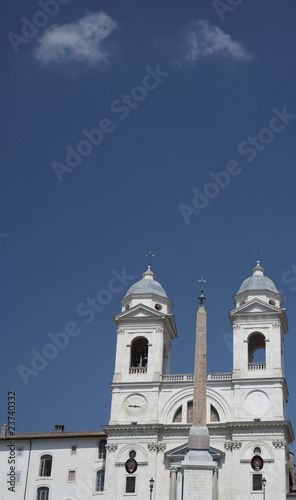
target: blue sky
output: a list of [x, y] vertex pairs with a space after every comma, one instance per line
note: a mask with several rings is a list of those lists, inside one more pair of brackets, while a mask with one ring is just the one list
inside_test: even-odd
[[[193, 351], [199, 277], [206, 277], [208, 323], [208, 372], [232, 371], [231, 330], [227, 312], [233, 308], [233, 296], [256, 262], [255, 247], [262, 246], [261, 263], [284, 296], [290, 325], [285, 344], [286, 376], [290, 393], [288, 415], [296, 430], [294, 376], [296, 312], [295, 167], [296, 109], [295, 84], [295, 2], [266, 0], [212, 2], [206, 1], [113, 2], [92, 0], [35, 1], [10, 0], [2, 7], [1, 24], [2, 45], [1, 108], [1, 205], [0, 245], [2, 274], [1, 298], [0, 405], [1, 422], [7, 421], [7, 390], [17, 390], [17, 431], [51, 431], [56, 423], [64, 423], [67, 430], [97, 429], [108, 423], [117, 329], [111, 317], [121, 311], [119, 302], [132, 282], [140, 279], [147, 266], [146, 252], [153, 250], [152, 269], [173, 302], [179, 337], [173, 344], [172, 373], [193, 372]], [[21, 365], [32, 368], [32, 351], [40, 353], [51, 337], [68, 329], [70, 340], [53, 358], [24, 384], [17, 367]], [[89, 300], [99, 294], [101, 304], [92, 315], [79, 315]]]

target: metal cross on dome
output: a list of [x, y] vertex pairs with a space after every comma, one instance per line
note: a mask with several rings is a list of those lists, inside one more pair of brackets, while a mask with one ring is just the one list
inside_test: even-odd
[[258, 246], [255, 250], [254, 248], [254, 252], [258, 253], [257, 254], [257, 260], [261, 260], [259, 259], [260, 257], [260, 252], [264, 251], [262, 250], [264, 249], [260, 248], [259, 244]]
[[148, 258], [148, 265], [150, 268], [151, 262], [151, 258], [155, 256], [154, 255], [150, 250], [147, 255], [146, 253], [146, 257]]

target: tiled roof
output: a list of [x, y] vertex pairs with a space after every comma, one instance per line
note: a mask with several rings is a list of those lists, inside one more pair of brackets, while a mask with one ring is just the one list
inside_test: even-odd
[[12, 435], [7, 434], [7, 436], [5, 437], [0, 436], [0, 440], [17, 440], [40, 439], [64, 439], [68, 438], [91, 437], [104, 437], [105, 435], [104, 431], [79, 431], [75, 432], [65, 432], [31, 433], [16, 433]]

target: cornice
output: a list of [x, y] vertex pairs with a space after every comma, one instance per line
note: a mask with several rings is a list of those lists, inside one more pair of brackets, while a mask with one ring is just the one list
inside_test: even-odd
[[[247, 323], [250, 324], [252, 323], [251, 317], [260, 318], [269, 318], [272, 323], [272, 318], [276, 318], [280, 320], [282, 328], [284, 333], [288, 333], [288, 326], [286, 308], [277, 308], [266, 303], [262, 301], [254, 299], [240, 307], [236, 308], [232, 310], [228, 313], [232, 326], [234, 326], [234, 321], [238, 318], [247, 319]], [[265, 311], [248, 311], [249, 307], [254, 305], [259, 304], [260, 306], [264, 306]]]
[[266, 377], [265, 376], [261, 378], [246, 378], [248, 377], [242, 378], [232, 378], [232, 381], [233, 385], [239, 384], [238, 385], [242, 384], [246, 385], [251, 383], [250, 382], [254, 383], [257, 385], [261, 384], [259, 385], [263, 386], [266, 382], [266, 384], [272, 385], [276, 382], [277, 383], [281, 383], [285, 385], [286, 385], [286, 382], [285, 377], [270, 377], [272, 376]]
[[291, 422], [287, 420], [279, 420], [267, 421], [261, 420], [263, 421], [249, 421], [231, 422], [212, 424], [210, 424], [207, 426], [211, 435], [211, 429], [212, 431], [225, 429], [225, 431], [231, 431], [235, 432], [240, 431], [246, 431], [261, 432], [265, 431], [267, 432], [274, 429], [285, 431], [288, 443], [294, 441], [294, 434], [292, 429]]
[[[157, 326], [158, 323], [164, 323], [170, 335], [171, 339], [178, 337], [174, 316], [172, 313], [166, 314], [160, 312], [150, 308], [147, 305], [139, 304], [126, 311], [120, 313], [113, 317], [115, 323], [118, 327], [122, 325], [132, 325], [140, 321], [142, 325], [147, 325], [147, 323], [153, 323]], [[150, 315], [146, 316], [133, 316], [130, 314], [138, 310], [146, 311]]]
[[164, 383], [160, 381], [155, 381], [151, 380], [147, 381], [142, 381], [141, 379], [141, 382], [136, 381], [128, 382], [114, 382], [110, 383], [111, 388], [125, 388], [131, 390], [137, 390], [137, 392], [143, 392], [143, 387], [147, 388], [147, 387], [152, 389], [156, 387], [160, 388], [159, 387]]
[[[132, 293], [123, 297], [120, 301], [120, 303], [123, 307], [126, 302], [127, 302], [132, 299], [139, 299], [139, 295], [141, 295], [141, 298], [148, 299], [152, 299], [152, 300], [161, 298], [162, 301], [166, 302], [170, 309], [171, 310], [172, 310], [174, 306], [169, 298], [164, 296], [160, 296], [157, 294], [152, 292], [150, 293], [145, 293], [137, 294], [139, 293], [134, 294]], [[138, 304], [129, 309], [131, 310], [135, 307], [137, 307]], [[140, 301], [139, 304], [143, 305]], [[147, 306], [145, 305], [145, 307], [149, 307]]]

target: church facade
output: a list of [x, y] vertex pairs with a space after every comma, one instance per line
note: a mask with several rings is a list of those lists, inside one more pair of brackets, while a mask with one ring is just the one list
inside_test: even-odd
[[117, 328], [116, 360], [113, 379], [110, 421], [101, 431], [74, 433], [64, 431], [63, 426], [56, 426], [55, 432], [40, 434], [14, 434], [16, 462], [15, 493], [8, 491], [7, 461], [11, 439], [3, 425], [0, 441], [1, 452], [0, 467], [0, 498], [20, 500], [74, 500], [100, 498], [111, 500], [122, 500], [128, 497], [141, 500], [208, 500], [244, 500], [255, 499], [284, 500], [294, 496], [294, 467], [289, 445], [294, 439], [291, 423], [286, 420], [286, 406], [288, 391], [284, 375], [284, 336], [288, 331], [286, 311], [282, 306], [282, 297], [273, 282], [266, 276], [258, 261], [250, 277], [244, 281], [234, 298], [235, 307], [229, 314], [233, 330], [233, 368], [231, 372], [206, 374], [205, 404], [206, 428], [209, 435], [208, 466], [201, 460], [190, 464], [193, 479], [198, 468], [198, 480], [184, 480], [188, 470], [188, 436], [194, 420], [194, 386], [196, 378], [193, 374], [170, 374], [170, 357], [172, 345], [177, 333], [171, 301], [149, 267], [140, 281], [132, 285], [121, 302], [121, 311], [114, 317]]

